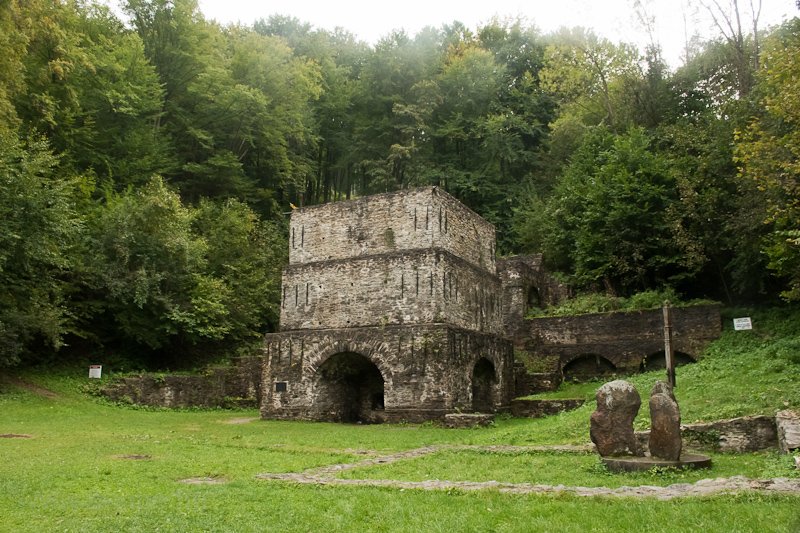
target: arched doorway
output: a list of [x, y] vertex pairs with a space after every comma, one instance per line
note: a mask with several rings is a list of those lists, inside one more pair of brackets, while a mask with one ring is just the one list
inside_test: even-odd
[[[665, 369], [666, 367], [666, 359], [665, 352], [662, 350], [649, 355], [642, 360], [641, 367], [641, 371], [649, 371]], [[677, 352], [673, 352], [673, 359], [676, 367], [695, 362], [691, 356], [685, 353], [676, 351]]]
[[586, 354], [578, 357], [568, 362], [562, 369], [563, 376], [565, 381], [583, 382], [598, 378], [603, 378], [613, 375], [616, 371], [616, 367], [607, 359], [599, 355], [593, 354]]
[[384, 408], [384, 380], [378, 367], [365, 356], [351, 352], [343, 352], [332, 355], [318, 368], [316, 380], [316, 391], [313, 410], [321, 418], [332, 421], [373, 423], [382, 421], [381, 413]]
[[540, 314], [541, 310], [544, 306], [542, 304], [540, 293], [537, 287], [532, 286], [528, 288], [526, 298], [526, 305], [525, 314], [526, 316], [531, 314], [536, 315]]
[[494, 411], [495, 403], [495, 386], [497, 381], [495, 368], [491, 361], [482, 357], [476, 363], [472, 372], [472, 407], [473, 411], [486, 413]]

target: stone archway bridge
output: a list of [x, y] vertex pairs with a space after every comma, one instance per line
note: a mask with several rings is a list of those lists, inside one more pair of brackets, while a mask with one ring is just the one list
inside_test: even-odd
[[[614, 372], [625, 373], [636, 372], [644, 368], [657, 368], [663, 365], [664, 349], [663, 318], [662, 309], [641, 311], [600, 313], [566, 317], [545, 317], [524, 320], [524, 326], [516, 329], [514, 339], [515, 350], [526, 352], [534, 358], [550, 358], [557, 361], [558, 367], [553, 370], [558, 372], [584, 360], [598, 363], [598, 370], [608, 369]], [[680, 359], [696, 361], [710, 342], [718, 338], [721, 332], [720, 310], [718, 305], [701, 305], [672, 308], [673, 351]]]

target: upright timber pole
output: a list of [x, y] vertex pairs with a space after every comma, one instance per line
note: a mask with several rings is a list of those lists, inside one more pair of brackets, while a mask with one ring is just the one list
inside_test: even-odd
[[675, 368], [672, 350], [672, 335], [671, 312], [670, 302], [665, 300], [663, 307], [663, 319], [664, 341], [664, 347], [666, 367], [667, 377], [667, 381], [673, 389], [676, 385]]

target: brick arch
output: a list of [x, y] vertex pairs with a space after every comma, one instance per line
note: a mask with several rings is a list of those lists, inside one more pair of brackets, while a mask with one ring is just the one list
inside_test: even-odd
[[501, 381], [501, 376], [496, 364], [491, 358], [481, 354], [470, 366], [469, 371], [469, 381], [471, 389], [470, 394], [472, 400], [471, 405], [472, 410], [476, 412], [492, 412], [495, 410], [498, 398], [498, 387]]
[[[607, 374], [617, 372], [619, 367], [614, 360], [602, 354], [590, 352], [575, 355], [562, 362], [561, 367], [565, 380], [570, 378], [580, 380], [589, 379], [594, 376], [591, 367], [593, 361], [595, 366], [594, 373], [597, 377], [601, 377]], [[585, 361], [587, 368], [581, 371], [571, 368], [569, 373], [564, 371], [572, 365], [573, 367]]]
[[305, 379], [316, 375], [320, 367], [331, 357], [339, 353], [350, 352], [364, 356], [378, 368], [385, 384], [391, 383], [392, 369], [386, 362], [391, 354], [387, 344], [382, 342], [357, 340], [326, 340], [307, 356], [308, 364], [304, 365], [303, 372]]
[[[641, 358], [640, 371], [657, 370], [664, 369], [666, 365], [665, 358], [666, 358], [664, 350], [658, 350], [648, 354]], [[684, 364], [697, 363], [698, 359], [695, 355], [685, 351], [679, 350], [673, 350], [673, 357], [676, 366], [680, 366]]]

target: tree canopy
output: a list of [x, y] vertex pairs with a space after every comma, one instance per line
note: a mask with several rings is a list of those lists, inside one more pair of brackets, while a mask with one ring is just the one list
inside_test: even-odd
[[276, 327], [280, 274], [286, 255], [286, 214], [290, 204], [309, 205], [428, 184], [440, 186], [496, 225], [500, 254], [543, 252], [546, 263], [577, 288], [626, 296], [637, 291], [668, 287], [691, 297], [711, 297], [731, 302], [800, 298], [800, 136], [800, 44], [797, 18], [777, 28], [724, 24], [741, 14], [716, 12], [721, 35], [697, 47], [674, 72], [665, 65], [656, 42], [643, 51], [575, 27], [546, 35], [518, 20], [492, 20], [475, 29], [456, 22], [410, 35], [397, 30], [370, 47], [344, 30], [326, 31], [285, 15], [227, 26], [205, 19], [196, 0], [125, 0], [122, 20], [104, 5], [90, 1], [7, 0], [0, 3], [0, 329], [0, 366], [41, 359], [55, 352], [78, 355], [104, 349], [149, 366], [193, 366], [204, 358], [245, 353], [264, 331]]

